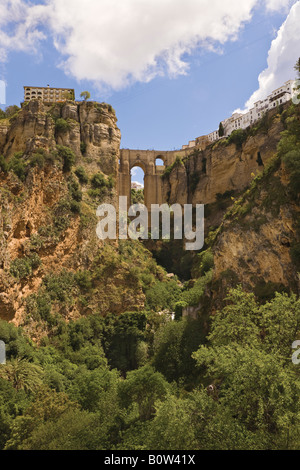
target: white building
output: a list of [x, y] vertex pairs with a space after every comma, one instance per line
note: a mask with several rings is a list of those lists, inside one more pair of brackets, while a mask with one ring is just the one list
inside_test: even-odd
[[144, 188], [144, 187], [141, 183], [137, 182], [132, 182], [131, 185], [131, 189], [139, 190], [143, 190]]
[[[293, 95], [294, 81], [290, 80], [280, 87], [275, 90], [263, 100], [260, 100], [254, 103], [254, 107], [250, 109], [247, 113], [235, 113], [230, 117], [221, 122], [224, 128], [224, 136], [227, 137], [234, 131], [240, 129], [245, 129], [250, 126], [263, 117], [266, 112], [274, 108], [291, 100]], [[216, 141], [220, 138], [218, 129], [205, 136], [198, 137], [195, 142], [200, 142], [205, 140], [205, 137], [211, 143]], [[191, 147], [190, 143], [188, 146], [181, 147], [184, 149]]]

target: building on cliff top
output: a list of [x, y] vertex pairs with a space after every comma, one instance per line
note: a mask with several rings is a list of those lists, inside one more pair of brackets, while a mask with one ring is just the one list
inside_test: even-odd
[[69, 100], [67, 99], [75, 100], [75, 93], [74, 89], [60, 88], [51, 88], [50, 86], [44, 87], [38, 87], [24, 86], [24, 103], [34, 99], [39, 99], [45, 102], [53, 103], [58, 102], [63, 102]]
[[[294, 80], [289, 80], [280, 87], [275, 90], [263, 100], [260, 100], [254, 103], [254, 107], [250, 109], [247, 113], [235, 113], [230, 117], [222, 121], [222, 123], [224, 130], [224, 137], [228, 137], [234, 130], [245, 129], [250, 126], [263, 117], [264, 114], [269, 110], [273, 109], [277, 106], [283, 104], [292, 99], [293, 96]], [[196, 146], [203, 150], [207, 145], [220, 139], [219, 132], [220, 131], [216, 130], [207, 135], [196, 138]], [[189, 145], [184, 145], [181, 149], [186, 149], [192, 146], [190, 141]]]

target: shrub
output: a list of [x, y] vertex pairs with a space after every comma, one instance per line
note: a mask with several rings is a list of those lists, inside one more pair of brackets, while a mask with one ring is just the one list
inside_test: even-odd
[[75, 174], [78, 178], [81, 184], [87, 184], [89, 179], [83, 167], [79, 167], [75, 170]]
[[22, 160], [23, 154], [21, 153], [16, 153], [10, 161], [8, 165], [8, 169], [14, 172], [18, 177], [21, 181], [25, 181], [26, 175], [26, 165], [23, 159]]
[[107, 182], [107, 187], [111, 189], [115, 186], [115, 179], [111, 176], [109, 176]]
[[71, 201], [70, 205], [70, 209], [72, 213], [76, 214], [80, 214], [81, 208], [80, 202], [79, 202], [75, 200], [74, 200], [72, 201]]
[[0, 157], [0, 170], [5, 173], [8, 171], [8, 165], [5, 159], [1, 154]]
[[209, 250], [207, 250], [199, 255], [200, 261], [200, 275], [202, 276], [204, 275], [214, 267], [214, 258], [213, 253]]
[[5, 116], [10, 119], [16, 115], [20, 110], [20, 109], [17, 105], [13, 105], [8, 107], [7, 107], [5, 111]]
[[76, 157], [75, 156], [74, 152], [69, 148], [64, 146], [58, 145], [57, 148], [58, 153], [59, 157], [63, 160], [63, 170], [66, 172], [70, 171], [72, 166], [74, 165]]
[[245, 130], [241, 129], [236, 129], [238, 130], [234, 130], [228, 138], [228, 144], [234, 143], [236, 146], [237, 150], [240, 150], [242, 147], [247, 138], [247, 133]]
[[94, 175], [93, 176], [91, 179], [91, 184], [95, 189], [100, 188], [106, 187], [107, 185], [106, 178], [105, 180], [104, 174], [100, 173], [98, 173]]
[[35, 253], [29, 257], [22, 258], [18, 258], [13, 261], [12, 262], [10, 266], [10, 274], [14, 277], [18, 279], [22, 279], [27, 277], [31, 275], [33, 270], [37, 269], [40, 266], [41, 262], [39, 256]]
[[11, 263], [10, 268], [10, 274], [14, 277], [18, 279], [22, 279], [27, 277], [32, 274], [32, 270], [31, 265], [28, 259], [29, 258], [17, 258]]
[[96, 199], [98, 199], [97, 198], [102, 200], [105, 195], [106, 195], [106, 191], [105, 188], [100, 189], [100, 188], [96, 189], [90, 189], [88, 190], [88, 194], [91, 198]]
[[41, 264], [41, 260], [37, 253], [32, 253], [34, 254], [30, 255], [29, 259], [31, 267], [33, 270], [37, 269]]
[[82, 193], [78, 184], [77, 181], [74, 180], [69, 183], [69, 190], [71, 198], [76, 201], [79, 202], [82, 200]]
[[50, 274], [46, 276], [43, 280], [43, 284], [50, 297], [54, 301], [58, 301], [64, 303], [71, 303], [73, 298], [72, 292], [74, 285], [74, 274], [65, 270], [63, 270], [60, 274], [56, 275], [57, 274]]
[[254, 291], [254, 293], [260, 302], [264, 303], [272, 300], [275, 296], [276, 292], [280, 293], [287, 292], [287, 288], [282, 284], [278, 283], [274, 283], [270, 281], [266, 282], [265, 281], [264, 279], [259, 279], [255, 286]]
[[80, 145], [80, 150], [83, 156], [84, 155], [85, 155], [87, 148], [87, 144], [85, 142], [81, 142]]
[[80, 271], [75, 274], [75, 281], [80, 288], [80, 289], [88, 291], [89, 290], [92, 288], [92, 277], [90, 272], [88, 271]]
[[33, 154], [30, 159], [29, 164], [32, 167], [39, 167], [40, 169], [44, 167], [45, 161], [45, 153], [42, 148], [40, 150]]
[[184, 164], [180, 156], [178, 155], [177, 155], [175, 160], [174, 163], [166, 168], [162, 176], [163, 179], [169, 176], [175, 167], [179, 166], [183, 166]]
[[58, 118], [56, 121], [55, 126], [55, 130], [58, 132], [64, 133], [68, 131], [70, 127], [69, 123], [65, 120], [61, 118]]
[[140, 189], [131, 189], [131, 200], [132, 204], [143, 204], [144, 202], [144, 190]]

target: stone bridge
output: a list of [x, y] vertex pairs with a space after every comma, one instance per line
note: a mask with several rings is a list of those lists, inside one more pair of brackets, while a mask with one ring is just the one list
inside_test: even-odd
[[[131, 204], [131, 168], [138, 166], [144, 171], [144, 194], [145, 204], [149, 211], [151, 208], [151, 204], [164, 204], [162, 192], [162, 180], [161, 176], [167, 167], [173, 164], [177, 156], [184, 157], [188, 155], [189, 151], [187, 150], [167, 151], [145, 150], [140, 150], [120, 149], [119, 176], [119, 196], [127, 196], [128, 206]], [[163, 161], [164, 165], [160, 166], [155, 163], [158, 158]]]

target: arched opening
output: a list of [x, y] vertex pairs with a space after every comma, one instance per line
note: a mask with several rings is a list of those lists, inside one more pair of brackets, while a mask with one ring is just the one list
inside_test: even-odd
[[139, 165], [134, 165], [131, 169], [131, 205], [141, 203], [139, 204], [144, 204], [145, 199], [144, 190], [144, 183], [145, 173], [143, 168]]
[[155, 161], [155, 165], [156, 167], [160, 167], [165, 166], [164, 160], [163, 160], [161, 156], [158, 156]]

